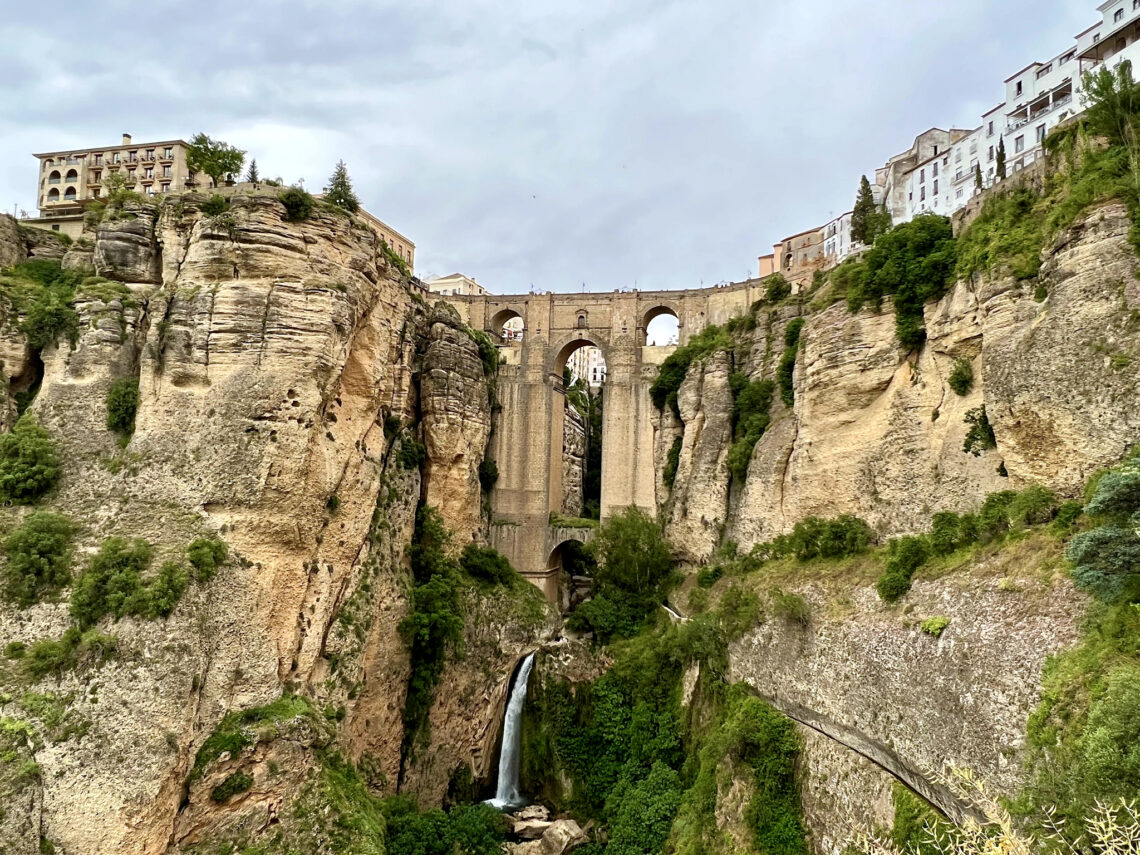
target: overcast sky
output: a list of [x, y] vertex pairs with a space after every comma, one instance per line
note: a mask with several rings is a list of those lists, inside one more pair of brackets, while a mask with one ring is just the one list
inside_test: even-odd
[[115, 144], [126, 131], [138, 142], [188, 137], [199, 129], [249, 151], [263, 173], [320, 190], [338, 158], [344, 158], [364, 206], [415, 242], [420, 277], [463, 271], [498, 293], [554, 290], [691, 287], [755, 275], [756, 258], [782, 237], [820, 224], [851, 207], [858, 181], [930, 126], [976, 127], [982, 112], [1003, 100], [1003, 80], [1032, 61], [1060, 53], [1076, 33], [1098, 20], [1094, 0], [969, 0], [935, 3], [906, 0], [578, 0], [571, 2], [308, 0], [105, 0], [56, 3], [3, 0], [0, 23], [0, 205], [33, 209], [37, 174], [31, 152]]

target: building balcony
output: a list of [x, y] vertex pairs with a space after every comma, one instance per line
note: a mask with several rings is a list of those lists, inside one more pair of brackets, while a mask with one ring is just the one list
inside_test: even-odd
[[61, 183], [62, 179], [60, 178], [48, 178], [47, 181], [48, 184], [53, 184], [57, 185]]

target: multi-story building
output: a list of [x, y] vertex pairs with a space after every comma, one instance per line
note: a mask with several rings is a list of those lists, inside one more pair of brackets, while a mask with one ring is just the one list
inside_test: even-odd
[[[931, 128], [917, 136], [909, 149], [889, 159], [884, 166], [876, 170], [876, 185], [881, 191], [881, 198], [892, 218], [892, 222], [897, 223], [911, 219], [915, 210], [921, 211], [924, 202], [929, 206], [930, 197], [940, 192], [933, 189], [936, 176], [940, 188], [946, 185], [944, 179], [934, 174], [944, 169], [943, 160], [954, 145], [972, 134], [971, 130], [953, 128], [949, 130]], [[921, 181], [914, 181], [914, 177], [921, 177]], [[927, 198], [923, 198], [923, 186]]]
[[574, 378], [584, 380], [591, 388], [596, 390], [605, 382], [606, 372], [606, 366], [600, 349], [593, 346], [586, 346], [578, 349], [571, 354], [566, 363], [566, 367]]
[[794, 286], [798, 286], [809, 280], [814, 272], [826, 266], [824, 251], [824, 229], [817, 227], [788, 237], [773, 247], [773, 254], [779, 265], [778, 269]]
[[[409, 239], [361, 207], [356, 214], [370, 225], [375, 233], [388, 244], [407, 265], [410, 270], [414, 270], [415, 244]], [[457, 277], [461, 274], [452, 274]]]
[[842, 261], [862, 246], [853, 241], [851, 235], [851, 220], [853, 212], [849, 211], [841, 215], [825, 225], [822, 229], [824, 244], [824, 255], [829, 264], [838, 263]]
[[121, 145], [35, 154], [39, 161], [37, 201], [40, 216], [24, 222], [77, 237], [82, 233], [83, 203], [107, 196], [108, 181], [121, 181], [125, 189], [151, 196], [184, 189], [190, 179], [187, 163], [187, 142], [175, 140], [134, 144], [130, 134], [123, 134]]
[[432, 278], [426, 282], [429, 292], [443, 296], [483, 296], [489, 293], [485, 287], [479, 284], [472, 278], [460, 273], [454, 273], [449, 275]]

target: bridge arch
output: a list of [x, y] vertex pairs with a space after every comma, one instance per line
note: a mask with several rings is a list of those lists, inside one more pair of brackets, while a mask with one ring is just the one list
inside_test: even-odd
[[[682, 323], [680, 314], [677, 307], [666, 301], [653, 306], [643, 313], [640, 329], [643, 346], [651, 343], [651, 334], [655, 332], [658, 337], [669, 332], [674, 332], [679, 342]], [[670, 325], [667, 321], [654, 325], [660, 329], [650, 330], [656, 320], [671, 318], [674, 323]], [[665, 342], [656, 341], [659, 346]]]
[[503, 334], [509, 323], [515, 320], [519, 320], [523, 324], [511, 326], [517, 326], [519, 336], [517, 340], [521, 341], [523, 333], [525, 330], [525, 321], [521, 312], [512, 308], [504, 308], [499, 311], [491, 318], [489, 332], [495, 337], [503, 340], [507, 340]]
[[596, 347], [601, 351], [603, 359], [608, 367], [610, 360], [610, 356], [607, 342], [600, 336], [587, 335], [584, 331], [571, 336], [563, 338], [554, 351], [554, 356], [547, 368], [548, 375], [554, 375], [560, 378], [567, 361], [574, 352], [582, 348], [591, 346]]

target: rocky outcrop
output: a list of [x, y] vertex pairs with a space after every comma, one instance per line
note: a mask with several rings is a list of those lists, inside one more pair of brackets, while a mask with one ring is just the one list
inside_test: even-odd
[[[854, 821], [868, 828], [884, 822], [882, 798], [890, 777], [900, 780], [951, 816], [961, 818], [965, 806], [929, 776], [946, 764], [972, 770], [998, 792], [1016, 794], [1022, 782], [1026, 721], [1039, 700], [1041, 668], [1049, 655], [1071, 647], [1079, 639], [1086, 602], [1067, 579], [1043, 577], [1038, 568], [1053, 566], [1058, 546], [1048, 538], [1027, 541], [950, 578], [915, 582], [904, 609], [882, 605], [873, 587], [832, 581], [797, 587], [811, 608], [808, 626], [774, 617], [730, 647], [729, 679], [743, 682], [803, 727], [807, 735], [807, 776], [802, 775], [805, 809], [823, 853], [840, 851]], [[938, 636], [923, 631], [920, 622], [937, 615], [950, 621]]]
[[455, 545], [460, 548], [467, 543], [486, 540], [486, 521], [483, 516], [479, 467], [485, 456], [491, 429], [491, 420], [488, 382], [477, 344], [464, 328], [455, 310], [441, 301], [431, 312], [421, 373], [421, 422], [427, 454], [424, 477], [424, 497], [426, 504], [436, 507], [455, 536]]
[[[794, 377], [795, 402], [791, 412], [774, 402], [772, 424], [754, 449], [745, 483], [729, 495], [724, 470], [718, 468], [731, 439], [726, 428], [710, 437], [707, 425], [725, 425], [732, 401], [725, 388], [726, 366], [714, 360], [691, 370], [680, 394], [685, 436], [676, 483], [665, 499], [671, 537], [691, 562], [703, 561], [723, 536], [745, 547], [786, 532], [802, 517], [856, 514], [885, 536], [926, 529], [935, 510], [972, 511], [987, 493], [1038, 482], [1065, 496], [1077, 495], [1090, 473], [1121, 458], [1140, 432], [1140, 409], [1123, 405], [1135, 395], [1140, 373], [1140, 285], [1134, 275], [1135, 253], [1128, 242], [1129, 218], [1121, 203], [1096, 206], [1047, 250], [1039, 279], [1025, 284], [1001, 277], [959, 282], [943, 299], [926, 307], [927, 344], [917, 353], [906, 353], [896, 344], [893, 313], [866, 309], [852, 316], [841, 303], [806, 314]], [[754, 329], [747, 355], [733, 368], [754, 378], [775, 376], [786, 316]], [[967, 411], [984, 405], [996, 434], [997, 448], [975, 457], [962, 451]], [[963, 397], [947, 384], [956, 362], [971, 362], [975, 386]], [[663, 460], [673, 433], [660, 429], [655, 454]]]
[[99, 224], [93, 257], [96, 274], [107, 278], [131, 283], [158, 284], [162, 281], [161, 259], [156, 222], [160, 210], [158, 206], [144, 202], [128, 202], [109, 219]]
[[562, 492], [562, 514], [573, 517], [580, 517], [583, 511], [584, 485], [584, 476], [587, 448], [587, 440], [585, 420], [577, 408], [567, 401], [565, 405], [563, 427]]
[[0, 270], [8, 268], [27, 259], [27, 246], [19, 226], [14, 218], [6, 214], [0, 214]]

